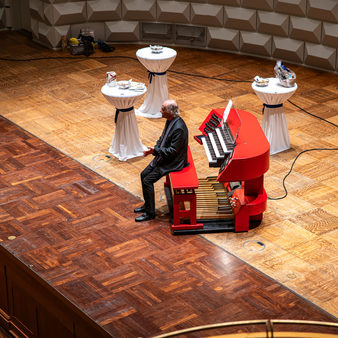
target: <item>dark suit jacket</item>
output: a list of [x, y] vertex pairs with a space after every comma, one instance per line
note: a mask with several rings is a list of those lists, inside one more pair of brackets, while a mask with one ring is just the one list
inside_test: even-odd
[[[161, 171], [162, 176], [166, 175], [170, 172], [183, 170], [181, 169], [188, 165], [187, 160], [188, 136], [188, 130], [186, 125], [183, 119], [179, 117], [177, 120], [173, 121], [174, 125], [171, 127], [168, 135], [163, 146], [161, 146], [163, 135], [160, 137], [155, 146], [153, 155], [158, 157], [158, 161], [156, 165]], [[167, 127], [170, 121], [167, 120], [165, 128]]]

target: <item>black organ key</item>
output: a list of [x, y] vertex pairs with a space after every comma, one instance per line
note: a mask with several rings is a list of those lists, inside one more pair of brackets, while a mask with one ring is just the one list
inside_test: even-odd
[[204, 132], [207, 134], [213, 131], [214, 130], [210, 130], [207, 126], [204, 128]]
[[228, 149], [232, 149], [234, 148], [234, 144], [233, 137], [229, 128], [227, 125], [224, 125], [224, 128], [221, 128], [221, 133], [226, 144]]
[[208, 122], [206, 122], [206, 126], [212, 131], [214, 131], [215, 127], [215, 126], [212, 125]]
[[221, 132], [222, 128], [216, 128], [215, 133], [216, 133], [219, 145], [219, 146], [222, 150], [222, 154], [225, 154], [230, 152], [226, 144], [226, 142], [222, 133]]
[[211, 118], [208, 122], [214, 126], [215, 127], [216, 127], [220, 124], [218, 122], [212, 119]]
[[217, 123], [221, 122], [221, 118], [214, 113], [210, 116], [215, 120], [219, 122]]
[[223, 162], [220, 167], [219, 173], [220, 173], [225, 169], [228, 164], [230, 159], [232, 158], [233, 153], [232, 151], [228, 154], [226, 154], [225, 160]]
[[204, 136], [200, 138], [204, 147], [204, 149], [208, 159], [209, 165], [211, 164], [215, 164], [217, 162], [216, 157], [216, 156], [211, 145], [211, 143], [208, 137]]
[[217, 133], [213, 131], [212, 136], [214, 140], [219, 153], [220, 157], [223, 158], [225, 154], [220, 141]]
[[206, 138], [207, 144], [210, 152], [211, 154], [212, 159], [215, 160], [216, 160], [216, 155], [214, 151], [213, 147], [209, 138], [207, 136]]

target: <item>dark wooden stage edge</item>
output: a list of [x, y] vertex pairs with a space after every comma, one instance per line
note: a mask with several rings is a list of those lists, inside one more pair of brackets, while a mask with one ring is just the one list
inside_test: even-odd
[[1, 324], [7, 331], [16, 336], [41, 337], [112, 337], [103, 328], [86, 315], [74, 304], [61, 294], [54, 288], [30, 269], [30, 268], [1, 246], [0, 247], [0, 266], [1, 270], [0, 287], [0, 316]]
[[150, 337], [158, 334], [195, 326], [227, 321], [258, 319], [294, 319], [328, 321], [334, 320], [331, 316], [231, 255], [199, 236], [171, 236], [168, 218], [135, 225], [132, 209], [141, 202], [135, 197], [5, 119], [0, 119], [0, 320], [2, 326], [16, 336], [41, 337]]

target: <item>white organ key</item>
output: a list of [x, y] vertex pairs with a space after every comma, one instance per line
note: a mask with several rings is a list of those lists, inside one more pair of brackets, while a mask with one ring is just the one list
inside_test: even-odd
[[216, 158], [222, 158], [222, 157], [219, 153], [216, 142], [214, 138], [214, 135], [212, 133], [208, 133], [209, 138], [211, 142], [214, 152], [216, 156]]
[[202, 142], [203, 146], [204, 146], [205, 152], [207, 156], [209, 164], [210, 163], [216, 163], [216, 161], [212, 159], [212, 157], [209, 150], [205, 137], [203, 137], [201, 138]]
[[219, 128], [217, 128], [215, 129], [220, 142], [222, 148], [224, 152], [224, 153], [228, 153], [229, 152], [225, 143], [223, 137]]

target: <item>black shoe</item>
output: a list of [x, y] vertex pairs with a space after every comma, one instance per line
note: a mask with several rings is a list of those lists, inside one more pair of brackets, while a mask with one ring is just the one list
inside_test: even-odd
[[140, 216], [136, 217], [135, 220], [137, 222], [141, 222], [151, 220], [155, 218], [155, 215], [153, 214], [149, 214], [146, 212], [145, 212]]
[[134, 213], [144, 213], [146, 210], [144, 205], [141, 206], [134, 209]]

